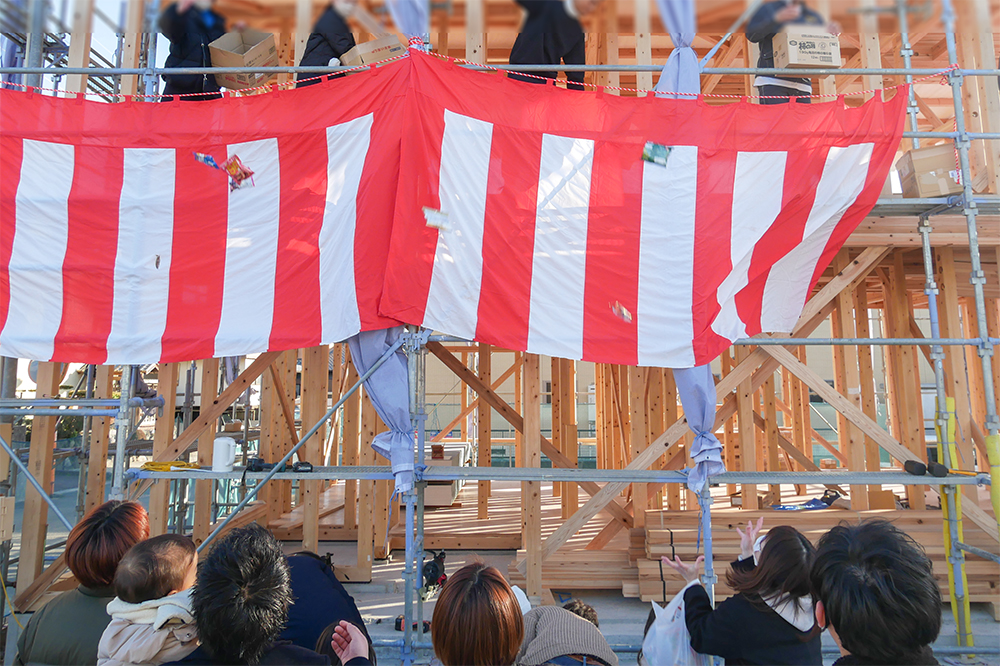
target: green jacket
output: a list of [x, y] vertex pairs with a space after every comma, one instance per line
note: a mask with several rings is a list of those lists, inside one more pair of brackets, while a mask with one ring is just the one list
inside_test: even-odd
[[98, 645], [104, 631], [111, 619], [107, 612], [107, 605], [115, 596], [112, 588], [89, 589], [81, 585], [77, 589], [65, 592], [47, 603], [32, 616], [18, 639], [18, 653], [14, 664], [23, 665], [72, 666], [97, 663]]

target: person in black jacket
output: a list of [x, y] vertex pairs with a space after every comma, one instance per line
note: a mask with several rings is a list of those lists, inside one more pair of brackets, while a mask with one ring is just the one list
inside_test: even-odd
[[[183, 67], [211, 67], [209, 44], [226, 33], [225, 18], [211, 9], [214, 0], [179, 0], [166, 8], [160, 17], [159, 28], [171, 43], [169, 55], [165, 64], [166, 68]], [[199, 95], [191, 97], [180, 97], [181, 100], [197, 101], [218, 98], [220, 88], [212, 74], [190, 74], [186, 75], [165, 75], [164, 101], [171, 101], [174, 95], [196, 93], [216, 93], [209, 95]]]
[[[840, 34], [840, 26], [833, 22], [827, 24], [821, 15], [807, 6], [802, 0], [774, 0], [765, 3], [756, 11], [747, 24], [746, 35], [749, 40], [759, 45], [759, 57], [757, 66], [761, 68], [771, 68], [775, 67], [772, 39], [787, 24], [798, 24], [818, 26], [833, 34]], [[798, 102], [809, 103], [808, 97], [812, 92], [811, 82], [809, 78], [801, 77], [775, 77], [758, 75], [753, 82], [760, 95], [767, 96], [760, 100], [760, 104], [778, 104], [790, 102], [792, 97], [796, 97]], [[781, 96], [777, 100], [771, 96]]]
[[[345, 620], [358, 627], [370, 644], [370, 639], [360, 612], [354, 600], [337, 578], [325, 559], [309, 551], [303, 551], [287, 557], [290, 573], [293, 602], [289, 610], [287, 624], [278, 638], [324, 654], [330, 654], [320, 649], [320, 643], [324, 643], [324, 649], [329, 647], [330, 626]], [[329, 638], [320, 642], [324, 634]]]
[[[344, 18], [354, 10], [355, 0], [334, 0], [327, 8], [314, 26], [306, 45], [302, 58], [299, 63], [300, 66], [335, 66], [340, 64], [340, 58], [356, 45], [354, 37]], [[311, 85], [320, 81], [315, 74], [298, 73], [296, 77], [299, 82], [296, 87]], [[342, 74], [326, 77], [331, 79]], [[314, 79], [310, 81], [300, 81], [303, 79]]]
[[[516, 0], [528, 13], [523, 27], [512, 48], [509, 60], [510, 64], [561, 65], [586, 65], [584, 33], [579, 18], [595, 9], [600, 0]], [[581, 90], [585, 72], [567, 72], [570, 89]], [[539, 79], [511, 73], [511, 78], [540, 84]], [[557, 71], [546, 71], [530, 73], [550, 79], [556, 79]]]
[[254, 523], [235, 529], [217, 541], [198, 569], [196, 582], [192, 592], [192, 611], [201, 645], [186, 657], [172, 664], [179, 666], [238, 664], [287, 665], [329, 665], [330, 659], [311, 650], [279, 640], [292, 600], [289, 567], [280, 545], [270, 532]]
[[708, 594], [697, 582], [700, 559], [693, 565], [684, 564], [678, 557], [674, 562], [664, 556], [663, 562], [678, 571], [689, 582], [683, 593], [686, 625], [691, 636], [691, 646], [696, 652], [723, 657], [728, 665], [750, 664], [789, 665], [821, 665], [821, 628], [815, 623], [809, 574], [814, 554], [814, 547], [801, 533], [789, 526], [778, 526], [767, 532], [759, 558], [755, 556], [753, 544], [761, 525], [760, 520], [755, 527], [748, 522], [747, 532], [741, 531], [741, 559], [735, 561], [727, 575], [727, 583], [737, 594], [722, 602], [713, 610]]
[[812, 569], [811, 580], [816, 603], [816, 618], [819, 624], [827, 627], [844, 655], [834, 664], [844, 666], [856, 664], [901, 665], [938, 665], [930, 646], [940, 632], [942, 603], [939, 586], [933, 575], [931, 562], [920, 545], [909, 536], [885, 520], [869, 520], [852, 525], [842, 524], [832, 529], [820, 539]]

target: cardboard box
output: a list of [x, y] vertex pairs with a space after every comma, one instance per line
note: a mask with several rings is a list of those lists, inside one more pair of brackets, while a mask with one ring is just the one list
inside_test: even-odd
[[370, 64], [401, 55], [406, 51], [407, 47], [397, 36], [389, 35], [371, 41], [358, 44], [340, 57], [341, 65], [352, 67]]
[[956, 162], [954, 145], [950, 142], [942, 145], [910, 150], [897, 161], [896, 166], [904, 198], [929, 198], [946, 196], [960, 193], [964, 190], [958, 181], [959, 171]]
[[841, 57], [838, 37], [828, 33], [820, 27], [792, 25], [786, 27], [783, 32], [779, 33], [772, 38], [775, 68], [841, 68]]
[[[270, 67], [279, 65], [279, 59], [273, 34], [247, 29], [241, 32], [231, 32], [224, 35], [209, 45], [212, 65], [218, 67]], [[219, 86], [232, 90], [241, 90], [266, 84], [275, 76], [264, 73], [245, 73], [243, 74], [216, 74], [215, 78]]]

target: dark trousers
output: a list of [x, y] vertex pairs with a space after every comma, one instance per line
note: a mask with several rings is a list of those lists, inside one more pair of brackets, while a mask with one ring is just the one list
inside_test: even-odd
[[765, 85], [758, 88], [759, 95], [768, 97], [775, 96], [781, 96], [777, 98], [769, 98], [761, 97], [760, 104], [765, 105], [782, 104], [789, 103], [792, 97], [797, 98], [796, 103], [810, 103], [809, 95], [812, 94], [776, 85]]

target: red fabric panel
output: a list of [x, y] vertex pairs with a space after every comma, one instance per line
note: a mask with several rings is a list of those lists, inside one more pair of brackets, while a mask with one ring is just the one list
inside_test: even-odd
[[75, 151], [73, 182], [68, 201], [68, 229], [67, 248], [63, 266], [63, 310], [61, 324], [54, 340], [53, 359], [73, 358], [86, 363], [104, 363], [107, 358], [107, 338], [111, 330], [114, 295], [114, 274], [117, 249], [117, 225], [123, 176], [124, 151], [120, 149], [79, 146]]
[[319, 235], [322, 227], [326, 196], [328, 156], [325, 130], [278, 137], [282, 192], [274, 294], [274, 310], [269, 347], [275, 350], [314, 346], [320, 344], [322, 329], [319, 284]]
[[[161, 352], [164, 363], [215, 357], [215, 338], [221, 318], [226, 249], [228, 208], [228, 183], [226, 178], [195, 160], [188, 151], [178, 150], [176, 161], [176, 182], [174, 208], [174, 223], [168, 311]], [[221, 164], [227, 157], [226, 146], [217, 146], [206, 150]]]
[[22, 139], [0, 134], [0, 197], [0, 331], [6, 322], [9, 307], [10, 293], [9, 265], [13, 244], [16, 220], [16, 194], [20, 179], [22, 160]]
[[532, 267], [541, 145], [541, 134], [521, 132], [504, 126], [494, 126], [485, 211], [483, 243], [483, 268], [477, 325], [477, 339], [508, 349], [524, 349], [527, 344]]
[[619, 302], [633, 318], [637, 311], [643, 163], [635, 158], [635, 147], [627, 143], [596, 142], [591, 183], [587, 246], [587, 264], [585, 290], [583, 351], [584, 358], [604, 358], [613, 363], [635, 365], [637, 361], [637, 329], [633, 320], [623, 313], [617, 314], [613, 308]]

